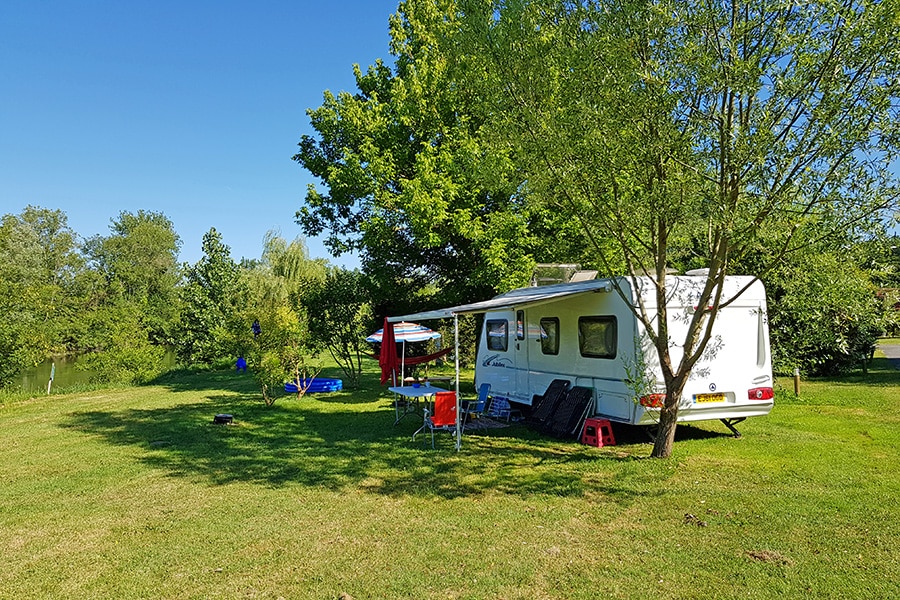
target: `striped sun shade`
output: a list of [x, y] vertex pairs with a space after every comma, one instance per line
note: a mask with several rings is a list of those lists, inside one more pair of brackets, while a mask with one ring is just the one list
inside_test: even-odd
[[[417, 342], [432, 339], [440, 338], [441, 334], [419, 324], [407, 322], [394, 323], [395, 342]], [[382, 342], [383, 329], [380, 329], [365, 339], [369, 342]]]

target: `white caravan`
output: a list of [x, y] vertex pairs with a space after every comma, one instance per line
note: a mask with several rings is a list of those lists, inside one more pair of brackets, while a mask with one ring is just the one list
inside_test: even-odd
[[[650, 319], [657, 318], [655, 288], [648, 277], [618, 279], [626, 299], [616, 292], [608, 279], [515, 290], [494, 298], [494, 302], [506, 300], [510, 307], [486, 311], [476, 366], [476, 384], [490, 383], [492, 394], [517, 403], [531, 404], [533, 396], [543, 394], [553, 379], [565, 379], [573, 385], [594, 389], [594, 414], [614, 421], [638, 425], [655, 425], [665, 389], [657, 353], [634, 311], [640, 293]], [[679, 402], [679, 422], [720, 419], [734, 431], [733, 424], [747, 417], [765, 415], [773, 408], [773, 380], [763, 284], [748, 277], [730, 277], [725, 280], [722, 297], [724, 303], [746, 288], [740, 296], [719, 310], [706, 351], [695, 366]], [[677, 366], [688, 325], [706, 278], [698, 276], [671, 276], [667, 278], [671, 359]], [[519, 305], [515, 300], [528, 295], [530, 301]], [[545, 299], [534, 297], [543, 292]]]
[[[651, 320], [657, 316], [655, 288], [650, 277], [618, 278], [623, 294], [617, 293], [611, 280], [594, 280], [514, 290], [483, 302], [390, 319], [420, 319], [453, 317], [461, 314], [484, 313], [484, 323], [478, 349], [475, 376], [476, 386], [489, 382], [492, 396], [530, 406], [534, 396], [543, 394], [553, 380], [561, 379], [593, 390], [594, 405], [589, 414], [632, 425], [656, 425], [665, 389], [657, 353], [635, 312], [640, 297]], [[764, 287], [750, 277], [738, 276], [726, 278], [722, 291], [723, 308], [719, 309], [707, 349], [695, 366], [679, 401], [679, 422], [719, 419], [737, 435], [734, 424], [748, 417], [766, 415], [773, 407], [773, 384]], [[702, 276], [671, 276], [667, 278], [667, 305], [672, 362], [677, 366], [688, 325], [706, 278]]]

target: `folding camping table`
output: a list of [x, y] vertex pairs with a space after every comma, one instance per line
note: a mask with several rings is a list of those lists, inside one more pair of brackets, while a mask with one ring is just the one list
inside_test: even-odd
[[[401, 413], [400, 404], [400, 399], [396, 397], [394, 402], [395, 410], [395, 425], [407, 414], [416, 412], [418, 408], [418, 403], [421, 398], [428, 398], [439, 392], [449, 391], [438, 387], [421, 385], [420, 387], [406, 386], [389, 387], [388, 390], [398, 396], [406, 399], [406, 403]], [[414, 402], [416, 407], [411, 410], [410, 406]]]

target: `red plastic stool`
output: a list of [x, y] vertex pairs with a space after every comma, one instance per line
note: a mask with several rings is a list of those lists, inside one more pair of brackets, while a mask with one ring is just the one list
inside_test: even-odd
[[581, 440], [582, 444], [599, 447], [608, 446], [612, 446], [616, 444], [610, 421], [606, 419], [592, 418], [587, 418], [584, 424]]

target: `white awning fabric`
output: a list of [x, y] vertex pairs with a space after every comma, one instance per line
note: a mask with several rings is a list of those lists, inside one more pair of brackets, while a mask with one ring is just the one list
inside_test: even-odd
[[613, 287], [612, 281], [604, 279], [536, 287], [520, 288], [484, 301], [406, 315], [388, 317], [388, 322], [416, 321], [451, 318], [459, 315], [480, 313], [495, 310], [541, 304], [577, 294], [607, 292], [612, 291]]

